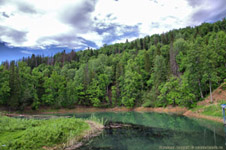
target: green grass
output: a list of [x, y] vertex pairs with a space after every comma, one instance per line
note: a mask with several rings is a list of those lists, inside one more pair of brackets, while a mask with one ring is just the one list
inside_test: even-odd
[[220, 100], [218, 104], [203, 105], [199, 106], [198, 106], [192, 109], [193, 112], [194, 110], [194, 112], [199, 110], [202, 109], [203, 109], [202, 114], [204, 115], [218, 117], [223, 117], [222, 111], [221, 104], [226, 104], [226, 101], [224, 100], [221, 101]]
[[204, 105], [199, 105], [195, 106], [195, 107], [190, 110], [194, 112], [195, 112], [205, 107]]
[[219, 104], [215, 105], [217, 104], [213, 104], [211, 105], [210, 105], [206, 107], [204, 107], [204, 109], [202, 113], [204, 115], [213, 116], [218, 117], [222, 117], [222, 109], [220, 105]]
[[59, 144], [65, 143], [71, 139], [72, 139], [77, 136], [80, 136], [84, 131], [90, 129], [89, 125], [82, 120], [73, 118], [59, 118], [46, 120], [22, 119], [11, 118], [3, 116], [0, 116], [0, 150], [11, 150], [9, 149], [16, 150], [14, 149], [23, 150], [37, 150], [42, 149], [43, 146], [51, 147], [56, 145]]

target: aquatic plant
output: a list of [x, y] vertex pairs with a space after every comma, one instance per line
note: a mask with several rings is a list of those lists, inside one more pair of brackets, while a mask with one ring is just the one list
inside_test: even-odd
[[102, 117], [103, 118], [99, 118], [97, 117], [93, 114], [87, 119], [90, 120], [91, 120], [98, 123], [102, 125], [105, 125], [106, 124], [107, 120]]

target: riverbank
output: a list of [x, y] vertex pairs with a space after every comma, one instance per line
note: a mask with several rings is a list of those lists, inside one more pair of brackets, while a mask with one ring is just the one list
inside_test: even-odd
[[25, 116], [29, 117], [31, 114], [34, 118], [35, 116], [39, 117], [39, 115], [43, 115], [48, 114], [48, 115], [61, 114], [66, 114], [83, 113], [102, 112], [127, 112], [131, 111], [142, 112], [148, 112], [167, 113], [172, 114], [183, 115], [188, 117], [193, 118], [205, 119], [218, 122], [221, 123], [223, 123], [223, 119], [217, 116], [211, 116], [202, 114], [202, 111], [199, 111], [199, 109], [195, 111], [188, 110], [187, 108], [183, 107], [177, 107], [169, 106], [164, 108], [162, 107], [153, 108], [141, 107], [131, 108], [121, 107], [109, 108], [105, 108], [85, 107], [76, 107], [73, 109], [63, 109], [65, 108], [60, 109], [42, 108], [41, 109], [36, 111], [32, 110], [25, 110], [23, 113], [19, 112], [4, 112], [4, 115], [11, 117], [13, 116], [14, 117], [16, 116], [21, 117]]
[[183, 114], [184, 116], [192, 118], [204, 119], [213, 121], [221, 123], [223, 123], [223, 119], [219, 117], [213, 116], [209, 116], [201, 114], [202, 113], [193, 112], [190, 110], [189, 110]]
[[[60, 114], [75, 113], [79, 113], [96, 112], [126, 112], [130, 111], [143, 112], [150, 112], [165, 113], [181, 115], [183, 115], [187, 117], [201, 119], [205, 119], [218, 122], [221, 123], [223, 123], [223, 118], [218, 116], [213, 116], [202, 114], [202, 111], [196, 110], [198, 111], [192, 111], [184, 107], [175, 107], [169, 106], [164, 108], [162, 107], [153, 108], [141, 107], [131, 108], [131, 109], [123, 107], [107, 108], [92, 108], [82, 107], [78, 107], [74, 109], [61, 109], [54, 111], [50, 112], [46, 111], [47, 112], [41, 112], [41, 114]], [[220, 110], [221, 112], [221, 109]]]
[[[162, 107], [155, 108], [145, 107], [141, 107], [129, 108], [123, 107], [105, 108], [85, 107], [76, 107], [72, 109], [64, 109], [66, 108], [59, 109], [41, 108], [41, 109], [37, 111], [27, 110], [22, 113], [25, 114], [29, 114], [33, 115], [42, 114], [67, 114], [80, 113], [84, 113], [101, 112], [127, 112], [131, 111], [142, 112], [152, 112], [165, 113], [169, 113], [181, 115], [185, 113], [188, 109], [184, 107], [175, 107], [169, 106], [164, 108]], [[15, 115], [17, 114], [19, 113], [15, 113]], [[11, 114], [13, 114], [12, 112]]]

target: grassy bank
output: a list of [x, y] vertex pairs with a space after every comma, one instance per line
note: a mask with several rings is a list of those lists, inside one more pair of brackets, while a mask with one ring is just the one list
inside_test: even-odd
[[221, 119], [223, 115], [222, 112], [221, 104], [226, 104], [226, 101], [225, 100], [221, 100], [223, 101], [219, 101], [218, 103], [215, 103], [207, 105], [199, 105], [195, 108], [192, 109], [193, 112], [197, 112], [204, 115], [216, 117], [221, 117]]
[[36, 150], [43, 149], [47, 147], [53, 147], [57, 145], [65, 143], [70, 140], [77, 136], [81, 136], [84, 132], [90, 129], [90, 125], [83, 120], [72, 118], [58, 118], [46, 120], [22, 119], [11, 118], [4, 116], [0, 116], [0, 150], [8, 150], [12, 149], [13, 150], [17, 149], [24, 150], [31, 150], [29, 149]]

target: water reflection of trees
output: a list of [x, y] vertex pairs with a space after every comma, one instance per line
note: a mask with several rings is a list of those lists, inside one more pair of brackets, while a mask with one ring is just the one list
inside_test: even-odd
[[191, 119], [181, 116], [156, 113], [150, 113], [146, 112], [142, 113], [134, 112], [122, 112], [118, 113], [110, 112], [104, 113], [95, 113], [95, 116], [99, 118], [104, 118], [113, 122], [120, 122], [126, 124], [133, 124], [133, 127], [124, 127], [116, 129], [107, 129], [99, 136], [93, 139], [89, 144], [89, 146], [94, 147], [90, 149], [141, 149], [141, 144], [143, 149], [159, 149], [159, 146], [216, 146], [223, 146], [226, 142], [224, 136], [226, 132], [222, 131], [223, 127], [218, 124], [213, 124], [208, 122], [204, 122]]
[[[92, 142], [86, 145], [86, 149], [88, 147], [91, 149], [118, 149], [116, 150], [125, 149], [144, 149], [142, 150], [151, 149], [159, 149], [159, 146], [213, 146], [215, 145], [222, 146], [222, 143], [224, 143], [224, 139], [206, 129], [202, 131], [204, 131], [204, 135], [199, 132], [195, 132], [191, 133], [188, 132], [176, 131], [169, 129], [157, 128], [147, 127], [140, 125], [134, 125], [130, 126], [125, 126], [121, 128], [110, 128], [106, 129], [102, 135], [95, 138], [94, 138]], [[215, 135], [215, 139], [213, 138]]]
[[118, 113], [110, 112], [106, 112], [104, 113], [95, 113], [95, 115], [96, 117], [105, 118], [105, 119], [119, 122], [136, 124], [138, 125], [142, 125], [152, 127], [157, 127], [170, 129], [184, 131], [188, 131], [190, 132], [191, 130], [196, 131], [200, 131], [201, 127], [200, 126], [197, 122], [186, 117], [175, 115], [170, 115], [162, 113], [153, 113], [145, 112], [141, 113], [137, 112], [122, 112]]

